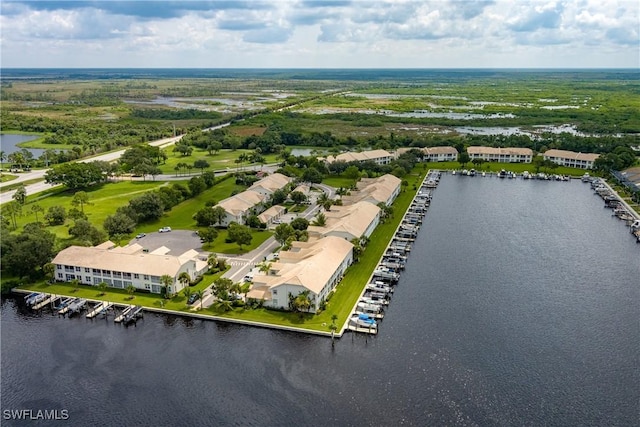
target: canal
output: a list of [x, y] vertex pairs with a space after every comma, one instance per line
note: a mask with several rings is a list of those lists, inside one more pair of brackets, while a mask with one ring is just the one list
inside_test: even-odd
[[[477, 425], [482, 426], [539, 425], [636, 425], [640, 392], [640, 249], [629, 232], [585, 183], [576, 182], [531, 181], [446, 175], [442, 178], [377, 337], [348, 333], [332, 347], [328, 338], [231, 324], [149, 314], [135, 327], [124, 327], [102, 319], [66, 318], [29, 312], [16, 298], [2, 302], [2, 409], [67, 410], [72, 425]], [[3, 425], [22, 425], [18, 422], [3, 420]]]

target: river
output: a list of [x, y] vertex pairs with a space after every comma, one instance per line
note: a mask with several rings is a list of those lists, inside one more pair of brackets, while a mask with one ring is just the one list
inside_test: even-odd
[[[229, 324], [149, 314], [135, 327], [124, 327], [102, 319], [68, 318], [28, 312], [15, 298], [2, 301], [2, 409], [67, 410], [71, 425], [326, 425], [336, 426], [447, 425], [510, 426], [514, 425], [611, 426], [637, 425], [640, 404], [640, 249], [625, 226], [614, 217], [587, 185], [580, 182], [531, 181], [446, 175], [441, 182], [377, 337], [348, 333], [332, 347], [329, 338]], [[2, 425], [21, 425], [4, 419]]]

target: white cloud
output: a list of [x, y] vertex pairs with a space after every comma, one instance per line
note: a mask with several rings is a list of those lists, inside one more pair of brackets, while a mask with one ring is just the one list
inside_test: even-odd
[[3, 66], [78, 67], [121, 66], [208, 67], [376, 67], [591, 67], [640, 67], [639, 3], [630, 1], [603, 0], [539, 1], [390, 0], [322, 1], [281, 0], [277, 1], [196, 1], [166, 2], [138, 1], [16, 2], [2, 1], [0, 17]]

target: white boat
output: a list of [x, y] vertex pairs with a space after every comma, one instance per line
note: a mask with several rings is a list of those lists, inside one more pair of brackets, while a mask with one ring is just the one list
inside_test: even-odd
[[351, 321], [357, 325], [357, 326], [366, 328], [375, 329], [377, 328], [377, 325], [376, 320], [365, 314], [360, 314], [358, 315], [354, 315], [351, 319]]
[[585, 173], [581, 178], [582, 182], [590, 182], [592, 179], [589, 173]]

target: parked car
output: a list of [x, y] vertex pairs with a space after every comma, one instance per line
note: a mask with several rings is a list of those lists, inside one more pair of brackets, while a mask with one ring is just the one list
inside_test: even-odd
[[159, 229], [160, 234], [161, 233], [166, 232], [170, 232], [172, 231], [171, 227], [166, 226]]
[[196, 294], [192, 294], [189, 296], [188, 303], [188, 304], [192, 304], [196, 302], [198, 299], [198, 295]]
[[136, 235], [136, 239], [138, 239], [142, 238], [146, 236], [146, 233], [140, 233]]

